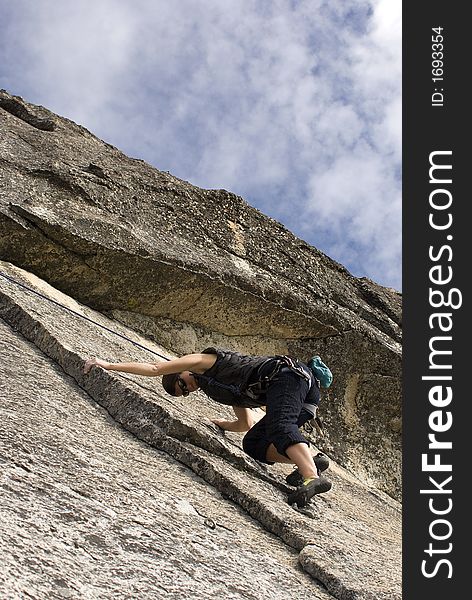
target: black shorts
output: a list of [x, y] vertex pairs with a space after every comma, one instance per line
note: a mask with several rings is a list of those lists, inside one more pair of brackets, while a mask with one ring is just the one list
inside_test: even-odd
[[288, 447], [297, 443], [309, 443], [301, 434], [299, 428], [313, 417], [313, 413], [305, 403], [309, 389], [308, 381], [284, 366], [271, 382], [266, 393], [266, 415], [250, 429], [243, 439], [243, 448], [246, 453], [257, 460], [269, 464], [274, 464], [267, 461], [266, 456], [268, 447], [273, 444], [279, 453], [286, 456], [285, 452]]

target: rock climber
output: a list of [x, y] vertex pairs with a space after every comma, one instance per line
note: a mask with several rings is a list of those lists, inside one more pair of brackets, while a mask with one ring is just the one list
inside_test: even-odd
[[[233, 406], [236, 420], [212, 419], [214, 424], [224, 430], [235, 432], [247, 432], [242, 441], [244, 451], [253, 458], [265, 464], [288, 463], [296, 465], [296, 469], [287, 478], [287, 482], [297, 487], [288, 497], [289, 504], [297, 504], [300, 508], [306, 506], [313, 496], [331, 490], [331, 484], [321, 473], [329, 464], [327, 457], [321, 453], [313, 458], [308, 442], [300, 432], [300, 427], [315, 416], [320, 397], [319, 383], [307, 366], [299, 360], [286, 356], [252, 356], [210, 346], [200, 353], [189, 354], [172, 360], [153, 363], [112, 363], [96, 358], [87, 359], [84, 366], [84, 373], [88, 373], [93, 367], [145, 376], [162, 376], [162, 384], [166, 392], [175, 397], [186, 395], [200, 389], [216, 402]], [[251, 408], [265, 406], [265, 414], [258, 422], [254, 423]]]

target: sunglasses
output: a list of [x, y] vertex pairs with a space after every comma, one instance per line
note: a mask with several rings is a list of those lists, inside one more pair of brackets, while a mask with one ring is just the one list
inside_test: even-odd
[[189, 395], [189, 391], [187, 386], [184, 380], [179, 376], [177, 379], [177, 382], [180, 389], [182, 391], [182, 395], [184, 396], [188, 396]]

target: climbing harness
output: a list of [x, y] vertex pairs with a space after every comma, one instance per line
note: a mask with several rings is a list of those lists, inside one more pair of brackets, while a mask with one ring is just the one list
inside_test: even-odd
[[[254, 399], [265, 393], [270, 382], [280, 371], [282, 368], [287, 367], [301, 377], [307, 380], [310, 390], [311, 384], [311, 378], [305, 369], [298, 364], [295, 360], [288, 356], [284, 355], [274, 355], [275, 361], [271, 358], [267, 362], [272, 361], [274, 362], [273, 369], [266, 375], [257, 379], [256, 381], [248, 385], [244, 393], [248, 396]], [[265, 367], [266, 363], [263, 363], [259, 368], [259, 372]]]

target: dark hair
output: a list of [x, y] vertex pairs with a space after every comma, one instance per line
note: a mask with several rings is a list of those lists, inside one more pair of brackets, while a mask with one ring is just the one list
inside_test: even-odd
[[167, 374], [162, 377], [162, 384], [165, 391], [169, 394], [173, 396], [177, 396], [175, 389], [177, 380], [181, 373], [174, 373], [172, 374]]

